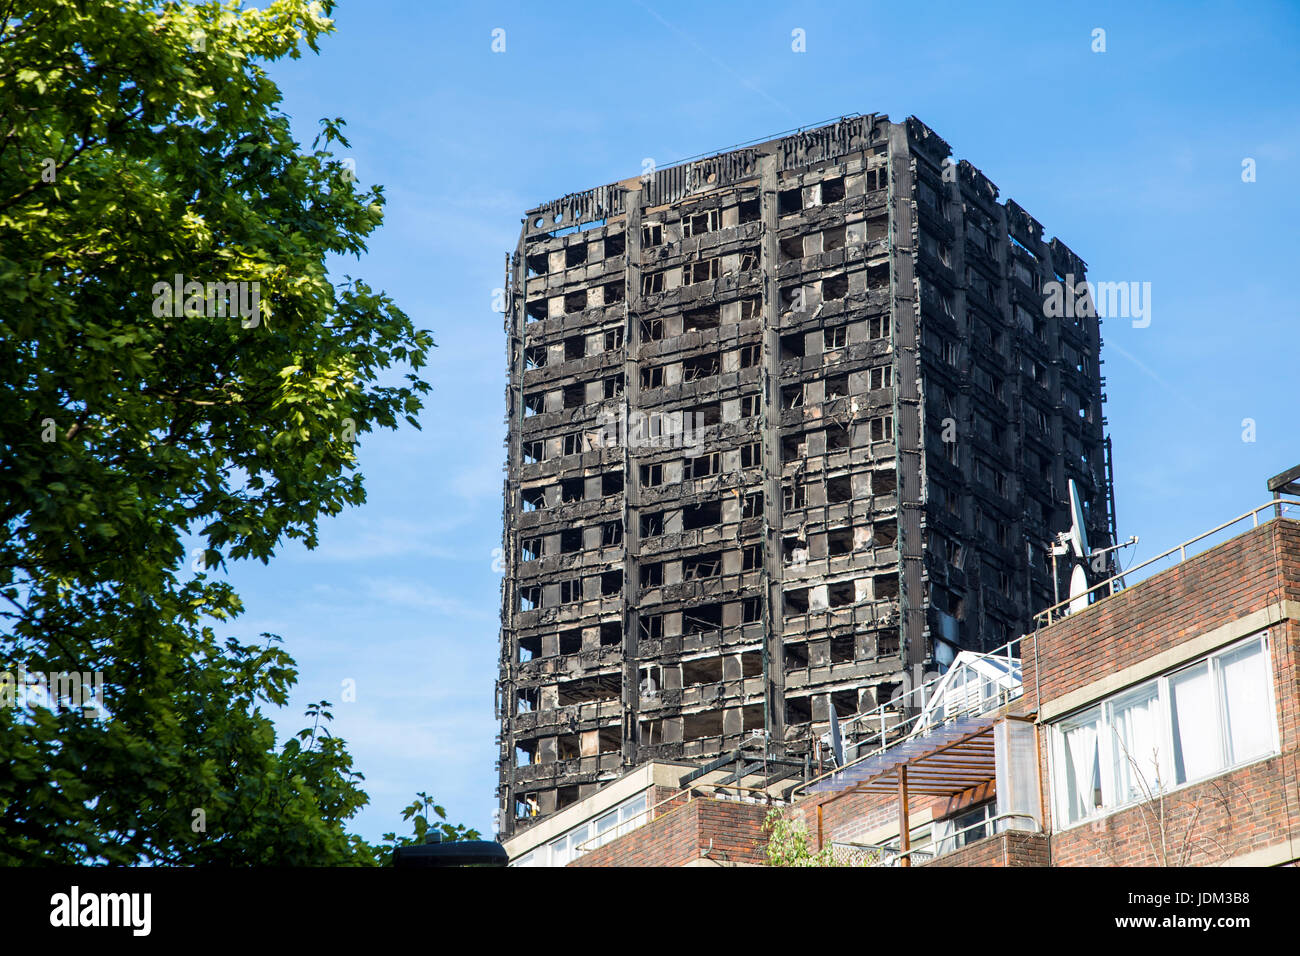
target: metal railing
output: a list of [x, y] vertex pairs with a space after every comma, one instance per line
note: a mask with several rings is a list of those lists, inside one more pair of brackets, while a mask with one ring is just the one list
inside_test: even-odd
[[[1275, 510], [1275, 517], [1282, 517], [1288, 509], [1296, 512], [1296, 517], [1300, 517], [1300, 502], [1275, 498], [1209, 530], [1185, 541], [1162, 553], [1090, 587], [1083, 594], [1089, 596], [1104, 589], [1108, 592], [1098, 600], [1111, 596], [1116, 592], [1115, 583], [1119, 582], [1121, 588], [1126, 587], [1124, 579], [1148, 567], [1177, 553], [1179, 563], [1186, 561], [1188, 547], [1219, 533], [1249, 518], [1252, 522], [1252, 527], [1258, 527], [1260, 511]], [[1035, 621], [1043, 625], [1049, 625], [1067, 616], [1063, 611], [1080, 597], [1076, 595], [1035, 614]], [[1208, 548], [1191, 555], [1195, 557]]]
[[[890, 843], [880, 844], [860, 844], [848, 842], [834, 842], [830, 844], [833, 859], [839, 860], [856, 856], [861, 858], [848, 864], [872, 867], [900, 866], [904, 858], [914, 862], [935, 860], [1005, 832], [1041, 833], [1041, 827], [1038, 820], [1030, 814], [1020, 813], [1007, 813], [996, 815], [947, 834], [939, 841], [902, 851]], [[1033, 830], [1009, 830], [1004, 823], [1011, 819], [1024, 819], [1033, 823]], [[957, 845], [957, 838], [962, 834], [985, 828], [990, 829], [987, 834], [971, 841]]]
[[[991, 652], [983, 653], [965, 652], [978, 661], [988, 661], [1004, 671], [996, 676], [989, 676], [972, 670], [969, 658], [962, 666], [965, 670], [950, 704], [946, 699], [941, 713], [927, 708], [940, 682], [951, 679], [952, 669], [907, 691], [899, 697], [857, 716], [846, 719], [841, 725], [847, 748], [852, 745], [855, 754], [844, 766], [819, 776], [796, 788], [796, 793], [861, 761], [885, 751], [902, 740], [960, 718], [985, 714], [1021, 696], [1024, 690], [1019, 674], [1020, 661], [1016, 653], [1022, 638], [1017, 637]], [[858, 738], [850, 743], [850, 736]], [[863, 751], [874, 743], [874, 748]]]

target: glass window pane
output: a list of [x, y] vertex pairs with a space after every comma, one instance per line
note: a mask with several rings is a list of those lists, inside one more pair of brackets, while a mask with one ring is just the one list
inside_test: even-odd
[[1115, 787], [1114, 802], [1118, 804], [1149, 799], [1166, 786], [1167, 781], [1161, 779], [1159, 701], [1158, 684], [1150, 684], [1120, 698], [1112, 705], [1112, 753]]
[[1102, 804], [1098, 739], [1100, 710], [1093, 710], [1087, 714], [1062, 726], [1061, 735], [1062, 779], [1059, 783], [1064, 805], [1063, 809], [1068, 822], [1074, 822], [1094, 813]]
[[1180, 784], [1211, 775], [1222, 768], [1221, 748], [1218, 716], [1215, 709], [1213, 689], [1208, 661], [1178, 673], [1170, 678], [1171, 702], [1170, 706], [1173, 738], [1176, 782]]
[[1264, 649], [1258, 641], [1221, 655], [1220, 663], [1224, 704], [1226, 712], [1227, 738], [1229, 750], [1228, 759], [1231, 764], [1241, 763], [1268, 753], [1273, 749], [1273, 730], [1272, 695], [1268, 683], [1268, 669]]

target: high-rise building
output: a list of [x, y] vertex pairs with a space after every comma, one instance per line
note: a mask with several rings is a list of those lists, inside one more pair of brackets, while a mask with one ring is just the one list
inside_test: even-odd
[[[529, 211], [509, 267], [506, 313], [509, 370], [499, 711], [501, 833], [533, 825], [648, 760], [703, 766], [748, 747], [760, 754], [766, 780], [803, 776], [832, 711], [846, 722], [945, 667], [959, 649], [991, 650], [1032, 629], [1032, 615], [1058, 599], [1051, 544], [1070, 523], [1067, 482], [1075, 480], [1093, 549], [1116, 543], [1109, 445], [1103, 431], [1099, 323], [1089, 306], [1085, 263], [1013, 201], [998, 202], [998, 188], [921, 122], [866, 114], [574, 194]], [[1092, 570], [1110, 573], [1108, 554]]]

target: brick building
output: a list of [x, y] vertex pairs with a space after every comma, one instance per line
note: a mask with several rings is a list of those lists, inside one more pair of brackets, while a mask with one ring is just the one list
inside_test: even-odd
[[[1124, 590], [1101, 584], [1091, 605], [1023, 637], [1013, 683], [961, 685], [960, 664], [933, 685], [929, 702], [908, 718], [903, 707], [889, 718], [907, 731], [798, 791], [791, 803], [772, 800], [805, 826], [813, 848], [828, 848], [841, 862], [951, 866], [1138, 866], [1295, 865], [1300, 856], [1300, 504], [1288, 502], [1249, 512], [1228, 530], [1258, 524]], [[641, 826], [604, 843], [599, 856], [579, 857], [580, 865], [676, 864], [699, 859], [705, 827], [682, 818], [667, 824], [689, 791], [664, 787]], [[723, 788], [699, 795], [691, 820], [731, 821], [731, 833], [752, 837], [743, 827], [768, 809]], [[1168, 552], [1175, 559], [1212, 539], [1206, 536]], [[762, 830], [745, 858], [761, 862]]]
[[499, 696], [501, 835], [539, 825], [648, 762], [705, 766], [747, 748], [761, 750], [764, 781], [806, 777], [832, 713], [847, 721], [872, 711], [967, 651], [988, 651], [1029, 629], [1032, 613], [1053, 601], [1046, 547], [1068, 525], [1066, 482], [1078, 484], [1090, 539], [1100, 547], [1116, 540], [1108, 445], [1103, 431], [1099, 320], [1086, 309], [1055, 317], [1043, 304], [1053, 284], [1084, 279], [1086, 265], [979, 172], [922, 123], [869, 114], [565, 197], [529, 211], [509, 268], [506, 325], [510, 366]]

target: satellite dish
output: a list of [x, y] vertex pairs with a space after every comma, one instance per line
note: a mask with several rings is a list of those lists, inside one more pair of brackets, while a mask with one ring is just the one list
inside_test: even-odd
[[1070, 507], [1072, 524], [1069, 534], [1069, 539], [1074, 548], [1076, 557], [1086, 560], [1090, 554], [1090, 548], [1083, 519], [1083, 510], [1076, 484], [1073, 479], [1069, 479], [1068, 485], [1070, 497]]
[[1088, 606], [1088, 585], [1087, 576], [1082, 564], [1075, 564], [1072, 570], [1069, 589], [1070, 601], [1069, 608], [1071, 614], [1084, 609]]

